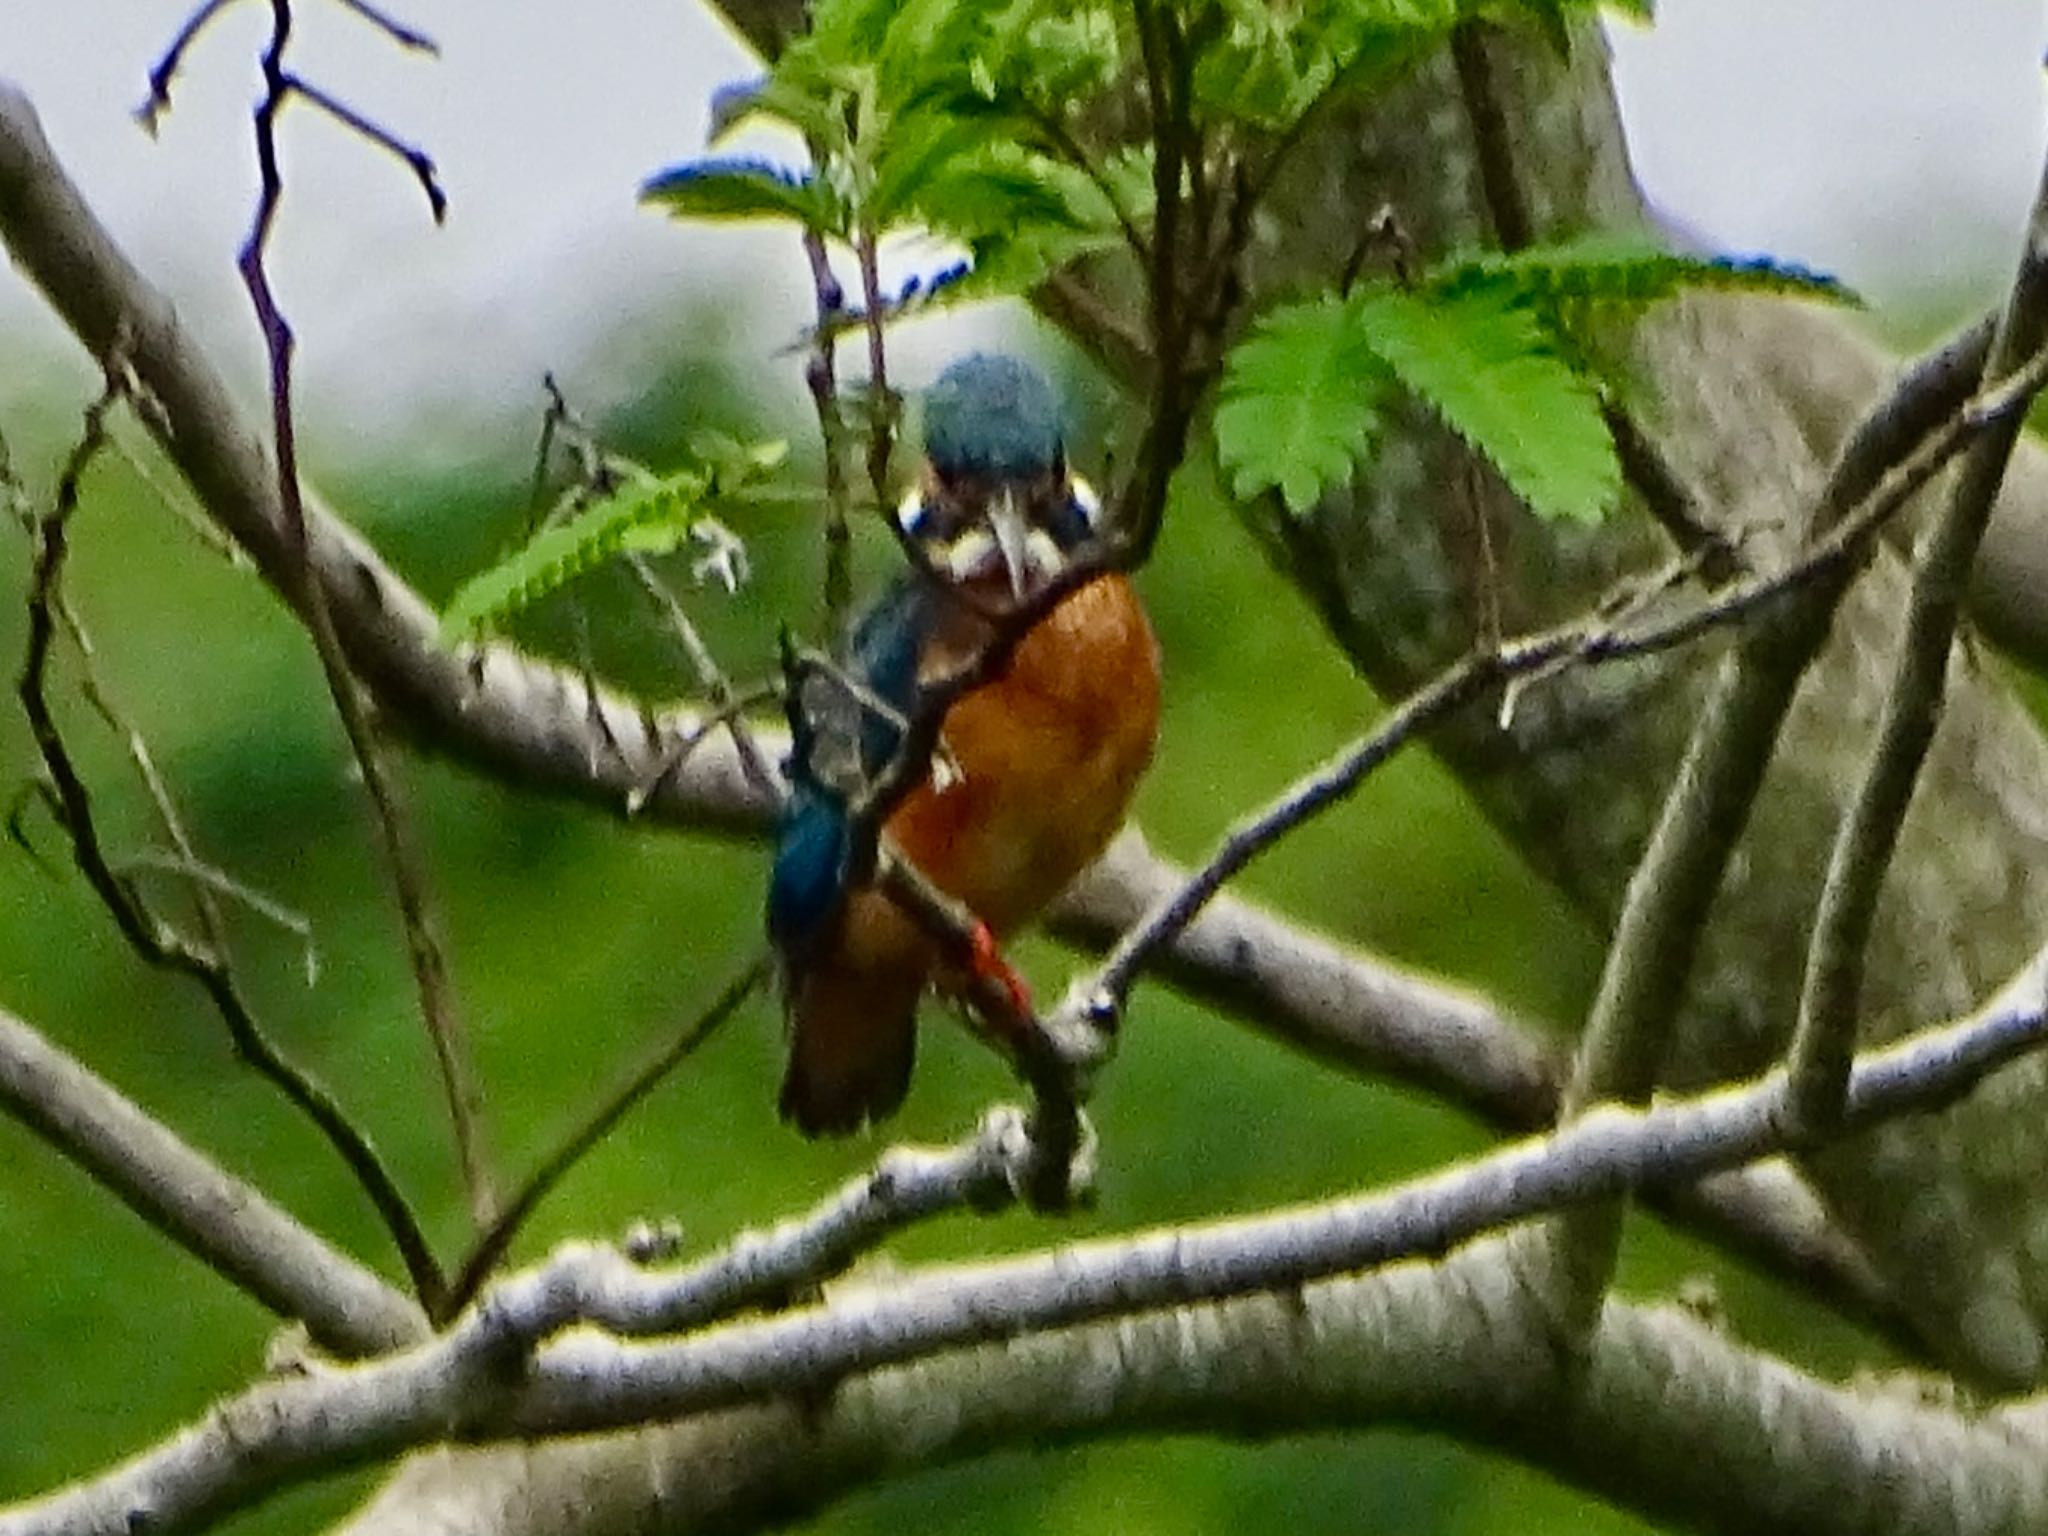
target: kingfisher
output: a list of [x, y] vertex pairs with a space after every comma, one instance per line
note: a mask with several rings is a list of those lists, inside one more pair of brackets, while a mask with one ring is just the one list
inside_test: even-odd
[[[810, 675], [791, 692], [791, 795], [781, 821], [766, 918], [780, 960], [791, 1047], [779, 1111], [806, 1136], [847, 1135], [894, 1112], [909, 1088], [918, 1005], [929, 987], [960, 993], [971, 976], [948, 963], [928, 931], [877, 886], [854, 883], [853, 809], [899, 748], [924, 687], [969, 663], [1102, 536], [1100, 499], [1069, 467], [1059, 404], [1042, 374], [1012, 357], [976, 353], [953, 363], [924, 395], [924, 456], [916, 484], [895, 512], [901, 541], [916, 558], [853, 623], [833, 671]], [[1120, 572], [1107, 571], [1077, 585], [1033, 624], [989, 677], [947, 707], [932, 764], [881, 825], [893, 849], [974, 916], [974, 969], [1016, 992], [1020, 985], [996, 944], [1040, 913], [1102, 850], [1119, 827], [1155, 748], [1160, 680], [1157, 643], [1132, 586]]]

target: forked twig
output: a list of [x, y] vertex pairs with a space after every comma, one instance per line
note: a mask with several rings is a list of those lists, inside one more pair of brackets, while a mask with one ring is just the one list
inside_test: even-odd
[[119, 875], [102, 847], [89, 791], [68, 750], [47, 699], [47, 672], [57, 631], [60, 586], [68, 548], [68, 524], [78, 504], [80, 479], [104, 440], [106, 413], [126, 389], [114, 368], [107, 390], [88, 412], [85, 431], [64, 467], [50, 511], [38, 520], [28, 611], [28, 642], [17, 691], [51, 786], [51, 805], [70, 840], [75, 862], [133, 950], [148, 964], [192, 978], [204, 989], [225, 1022], [236, 1054], [270, 1082], [314, 1124], [354, 1174], [388, 1229], [422, 1305], [432, 1308], [444, 1289], [443, 1277], [408, 1202], [366, 1138], [327, 1090], [289, 1061], [268, 1039], [243, 994], [223, 950], [194, 943], [155, 916], [130, 882]]
[[[276, 137], [277, 116], [299, 87], [284, 62], [293, 23], [292, 0], [271, 0], [272, 31], [261, 61], [265, 89], [252, 114], [260, 180], [257, 208], [237, 262], [266, 346], [278, 490], [294, 584], [332, 698], [365, 787], [398, 904], [413, 976], [451, 1119], [462, 1174], [476, 1227], [486, 1229], [494, 1217], [496, 1198], [482, 1123], [481, 1092], [457, 1013], [442, 947], [427, 896], [425, 870], [399, 789], [385, 765], [361, 692], [349, 669], [321, 585], [311, 574], [307, 525], [297, 462], [292, 374], [293, 334], [275, 299], [266, 268], [268, 246], [282, 199], [283, 181]], [[374, 134], [371, 141], [388, 150], [396, 141]], [[428, 175], [430, 203], [437, 190]]]

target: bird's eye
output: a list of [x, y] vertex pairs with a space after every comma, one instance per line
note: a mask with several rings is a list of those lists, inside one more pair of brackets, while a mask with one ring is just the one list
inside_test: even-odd
[[929, 520], [928, 511], [922, 490], [915, 487], [905, 495], [897, 510], [897, 523], [906, 534], [918, 536], [924, 535]]
[[1089, 482], [1079, 476], [1072, 476], [1070, 483], [1070, 493], [1072, 505], [1091, 534], [1099, 530], [1101, 511], [1100, 497]]

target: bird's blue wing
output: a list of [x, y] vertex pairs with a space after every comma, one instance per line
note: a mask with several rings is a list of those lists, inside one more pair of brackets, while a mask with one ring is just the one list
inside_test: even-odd
[[[774, 943], [787, 954], [799, 950], [828, 927], [845, 892], [853, 856], [849, 794], [881, 772], [902, 738], [897, 721], [827, 680], [818, 691], [829, 701], [825, 707], [807, 707], [801, 697], [792, 707], [791, 797], [781, 820], [768, 900], [768, 930]], [[904, 717], [916, 706], [918, 658], [933, 623], [936, 595], [925, 581], [910, 577], [892, 586], [857, 622], [841, 663], [871, 696]]]

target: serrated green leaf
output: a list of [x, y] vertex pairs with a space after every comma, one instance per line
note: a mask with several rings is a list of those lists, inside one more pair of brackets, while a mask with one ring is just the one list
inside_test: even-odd
[[1654, 304], [1687, 289], [1774, 293], [1848, 304], [1861, 303], [1853, 292], [1830, 275], [1768, 257], [1703, 257], [1670, 253], [1643, 239], [1629, 236], [1595, 236], [1569, 242], [1529, 248], [1512, 254], [1492, 253], [1455, 256], [1432, 272], [1429, 286], [1441, 293], [1450, 294], [1498, 285], [1524, 300], [1634, 306]]
[[761, 161], [708, 159], [685, 163], [657, 173], [642, 186], [641, 201], [660, 205], [679, 217], [715, 220], [789, 219], [824, 233], [836, 233], [840, 229], [836, 198], [818, 179]]
[[898, 122], [886, 139], [876, 161], [874, 178], [861, 212], [876, 228], [889, 227], [910, 213], [926, 211], [934, 186], [941, 188], [979, 158], [982, 151], [1005, 135], [1006, 124], [1002, 118], [983, 116], [965, 117], [933, 112], [915, 114]]
[[1245, 499], [1277, 486], [1290, 511], [1300, 516], [1312, 508], [1330, 485], [1347, 480], [1371, 450], [1378, 427], [1377, 403], [1385, 384], [1385, 371], [1362, 343], [1346, 304], [1335, 297], [1277, 308], [1261, 318], [1228, 357], [1213, 426], [1219, 457], [1236, 495]]
[[1620, 470], [1594, 388], [1555, 354], [1547, 332], [1533, 313], [1497, 289], [1485, 287], [1435, 298], [1392, 288], [1370, 290], [1351, 302], [1358, 338], [1457, 433], [1495, 465], [1506, 482], [1540, 517], [1594, 521], [1610, 509], [1620, 490]]
[[476, 638], [514, 614], [617, 555], [628, 551], [660, 555], [681, 546], [705, 517], [706, 476], [693, 470], [665, 477], [637, 479], [571, 521], [543, 528], [511, 555], [463, 583], [447, 603], [440, 629], [445, 642], [458, 643]]
[[844, 85], [839, 72], [821, 64], [814, 53], [801, 50], [802, 39], [777, 62], [775, 74], [718, 92], [713, 98], [710, 142], [716, 144], [755, 118], [765, 118], [795, 130], [808, 143], [830, 146], [843, 141], [846, 132], [845, 117], [838, 96]]
[[1261, 0], [1222, 0], [1217, 37], [1201, 51], [1192, 75], [1195, 100], [1210, 114], [1270, 129], [1281, 128], [1298, 116], [1335, 75], [1336, 62], [1329, 46], [1329, 35], [1319, 16], [1277, 8]]
[[996, 145], [987, 151], [949, 163], [929, 177], [916, 198], [913, 211], [933, 230], [971, 243], [986, 236], [1011, 234], [1032, 228], [1079, 231], [1094, 227], [1116, 228], [1103, 197], [1082, 172], [1012, 145]]

